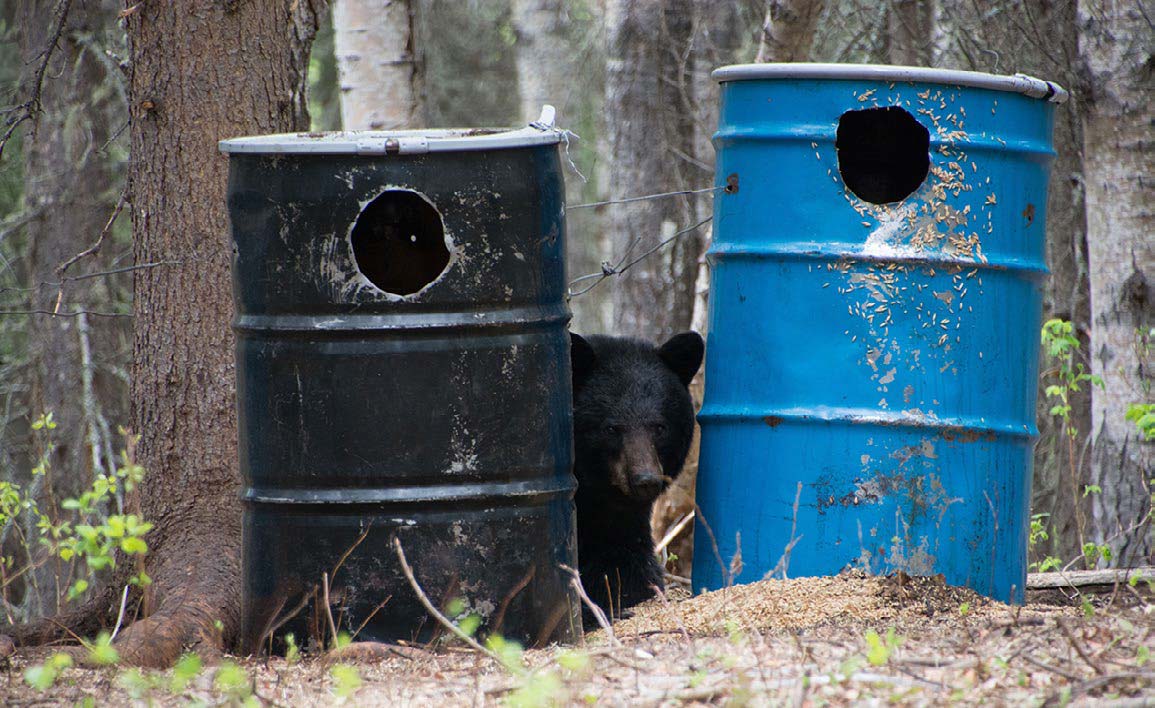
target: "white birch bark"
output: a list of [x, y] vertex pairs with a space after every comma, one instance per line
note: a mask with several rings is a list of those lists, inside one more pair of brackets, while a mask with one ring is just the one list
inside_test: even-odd
[[343, 128], [347, 130], [370, 129], [393, 129], [418, 127], [421, 98], [421, 79], [420, 64], [415, 48], [414, 9], [412, 0], [336, 0], [333, 6], [334, 44], [340, 84], [340, 102]]
[[825, 5], [825, 0], [768, 0], [756, 62], [801, 62], [810, 60], [810, 50], [819, 18]]
[[1092, 391], [1092, 479], [1103, 491], [1092, 495], [1092, 532], [1097, 542], [1111, 545], [1116, 563], [1126, 566], [1150, 559], [1152, 548], [1150, 518], [1150, 480], [1155, 474], [1152, 442], [1140, 440], [1134, 425], [1123, 418], [1130, 403], [1152, 402], [1153, 360], [1150, 331], [1155, 324], [1155, 194], [1152, 189], [1155, 172], [1155, 144], [1151, 137], [1155, 88], [1149, 64], [1155, 45], [1150, 25], [1151, 4], [1110, 0], [1079, 0], [1080, 52], [1089, 78], [1084, 128], [1084, 166], [1092, 319], [1091, 343], [1092, 371], [1102, 377], [1106, 389]]

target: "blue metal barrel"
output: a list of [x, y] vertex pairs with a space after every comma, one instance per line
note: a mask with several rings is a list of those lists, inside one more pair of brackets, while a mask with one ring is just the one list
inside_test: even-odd
[[564, 260], [564, 189], [558, 143], [563, 133], [543, 125], [515, 131], [445, 130], [256, 136], [225, 141], [220, 147], [231, 156], [228, 195], [232, 231], [240, 453], [244, 505], [242, 632], [246, 651], [277, 644], [291, 631], [300, 645], [342, 631], [361, 639], [427, 641], [440, 632], [404, 573], [393, 543], [401, 542], [418, 584], [438, 607], [478, 617], [480, 634], [499, 634], [529, 644], [580, 637], [580, 604], [561, 565], [576, 566], [570, 353]]
[[768, 64], [724, 67], [713, 74], [723, 85], [719, 129], [715, 138], [719, 192], [715, 201], [710, 314], [697, 498], [702, 518], [696, 534], [692, 585], [698, 591], [767, 577], [830, 575], [852, 566], [876, 573], [936, 574], [999, 600], [1022, 601], [1024, 590], [1044, 259], [1045, 212], [1054, 105], [1067, 97], [1060, 87], [1031, 77], [865, 65]]

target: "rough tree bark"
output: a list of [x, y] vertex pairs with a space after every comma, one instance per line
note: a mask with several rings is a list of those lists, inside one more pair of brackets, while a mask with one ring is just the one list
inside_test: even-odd
[[[611, 198], [653, 194], [702, 186], [689, 182], [686, 158], [694, 153], [692, 80], [688, 56], [692, 14], [689, 0], [610, 0], [605, 8], [608, 48], [605, 112], [614, 118], [607, 125], [608, 150], [612, 160], [605, 185]], [[690, 327], [701, 240], [689, 232], [640, 262], [613, 282], [614, 327], [619, 333], [659, 341]], [[614, 263], [629, 262], [695, 222], [691, 200], [679, 196], [610, 206], [609, 229]]]
[[410, 0], [336, 0], [333, 5], [334, 44], [340, 83], [340, 101], [343, 127], [347, 130], [368, 129], [391, 129], [416, 127], [420, 120], [422, 87], [421, 66], [414, 42], [415, 34], [414, 2]]
[[770, 0], [767, 5], [759, 46], [755, 62], [801, 62], [810, 60], [810, 51], [819, 18], [825, 5], [825, 0]]
[[933, 32], [933, 0], [892, 0], [887, 7], [887, 61], [895, 65], [916, 66], [928, 66], [932, 60]]
[[[59, 288], [51, 284], [61, 280], [57, 267], [88, 247], [101, 231], [117, 195], [107, 193], [114, 182], [107, 157], [97, 153], [107, 143], [114, 95], [102, 87], [107, 77], [98, 47], [91, 44], [93, 37], [110, 24], [116, 12], [106, 3], [92, 2], [71, 7], [41, 90], [41, 111], [35, 139], [28, 135], [24, 143], [25, 210], [34, 216], [27, 224], [27, 268], [30, 291], [29, 310], [62, 313], [58, 316], [36, 316], [31, 322], [29, 344], [31, 383], [28, 412], [32, 418], [51, 411], [57, 427], [50, 433], [55, 444], [48, 474], [29, 480], [41, 510], [58, 519], [61, 499], [73, 497], [90, 484], [93, 470], [92, 421], [84, 416], [84, 381], [80, 339], [85, 322], [74, 313], [89, 306], [88, 288]], [[27, 0], [20, 5], [21, 53], [28, 71], [39, 64], [54, 27], [56, 0]], [[29, 618], [59, 611], [66, 578], [55, 579], [67, 566], [55, 559], [25, 577], [21, 614]]]
[[[192, 0], [185, 3], [145, 3], [127, 17], [132, 62], [130, 90], [134, 257], [136, 263], [168, 262], [175, 266], [136, 270], [134, 285], [133, 428], [142, 436], [136, 454], [148, 472], [139, 499], [144, 518], [157, 524], [147, 538], [150, 548], [146, 570], [153, 580], [135, 623], [122, 631], [116, 642], [124, 662], [155, 667], [170, 665], [186, 649], [210, 654], [232, 641], [239, 627], [240, 484], [237, 466], [228, 228], [225, 195], [228, 160], [216, 150], [219, 139], [247, 134], [305, 130], [308, 126], [304, 94], [309, 48], [317, 26], [317, 7], [291, 0], [256, 0], [239, 4]], [[26, 644], [89, 631], [116, 611], [120, 588], [112, 584], [79, 611], [14, 631], [16, 641]]]
[[1150, 334], [1155, 322], [1155, 203], [1151, 180], [1155, 170], [1155, 146], [1149, 134], [1155, 115], [1151, 97], [1155, 92], [1155, 75], [1151, 70], [1153, 42], [1149, 15], [1139, 2], [1112, 2], [1108, 0], [1081, 0], [1079, 4], [1079, 46], [1087, 74], [1088, 105], [1084, 117], [1084, 162], [1092, 321], [1091, 341], [1092, 371], [1102, 377], [1106, 389], [1092, 392], [1092, 480], [1103, 491], [1092, 495], [1092, 525], [1094, 541], [1112, 546], [1115, 563], [1125, 566], [1149, 561], [1152, 553], [1150, 490], [1155, 443], [1139, 439], [1135, 426], [1123, 418], [1130, 403], [1151, 403], [1155, 361]]

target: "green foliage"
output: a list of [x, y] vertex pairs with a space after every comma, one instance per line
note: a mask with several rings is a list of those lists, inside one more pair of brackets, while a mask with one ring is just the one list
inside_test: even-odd
[[894, 652], [902, 643], [903, 639], [897, 636], [894, 627], [890, 627], [887, 631], [885, 638], [881, 637], [873, 630], [868, 629], [864, 636], [867, 646], [866, 659], [873, 666], [882, 666], [887, 663]]
[[1146, 441], [1150, 441], [1155, 440], [1155, 404], [1137, 404], [1130, 404], [1125, 415], [1125, 419], [1134, 423], [1142, 439]]
[[101, 632], [95, 641], [86, 644], [88, 651], [88, 659], [90, 663], [100, 666], [108, 666], [118, 663], [119, 657], [117, 650], [112, 645], [112, 637], [106, 632]]
[[1089, 384], [1103, 388], [1102, 379], [1098, 376], [1087, 373], [1083, 364], [1075, 361], [1081, 346], [1079, 340], [1074, 334], [1074, 327], [1071, 322], [1059, 319], [1051, 319], [1044, 323], [1041, 334], [1041, 340], [1048, 357], [1054, 362], [1055, 368], [1051, 373], [1059, 382], [1046, 386], [1045, 396], [1056, 400], [1049, 413], [1063, 420], [1065, 430], [1070, 438], [1077, 437], [1078, 431], [1071, 421], [1071, 394], [1080, 391], [1083, 385]]
[[[1050, 536], [1047, 530], [1047, 521], [1051, 514], [1043, 513], [1036, 513], [1031, 516], [1029, 538], [1029, 547], [1033, 552], [1041, 542], [1049, 540]], [[1061, 559], [1048, 555], [1042, 561], [1032, 562], [1029, 568], [1035, 572], [1045, 572], [1062, 566]]]
[[516, 708], [535, 708], [546, 706], [562, 705], [564, 696], [564, 685], [557, 673], [552, 671], [543, 671], [531, 674], [523, 681], [521, 685], [505, 697], [504, 704]]
[[[31, 521], [38, 534], [36, 539], [23, 539], [28, 546], [34, 542], [42, 548], [41, 560], [30, 561], [28, 566], [16, 570], [12, 557], [0, 558], [5, 570], [0, 588], [52, 557], [56, 557], [70, 564], [66, 577], [73, 577], [72, 571], [76, 563], [83, 561], [85, 572], [70, 583], [67, 594], [69, 602], [81, 597], [90, 589], [93, 574], [115, 567], [118, 552], [136, 561], [139, 571], [129, 579], [135, 585], [146, 586], [152, 581], [143, 570], [143, 559], [149, 548], [143, 537], [154, 527], [136, 514], [119, 512], [121, 493], [132, 492], [143, 479], [145, 471], [125, 450], [120, 453], [120, 462], [112, 472], [97, 475], [90, 488], [77, 497], [64, 499], [59, 506], [72, 518], [55, 519], [40, 509], [33, 495], [12, 482], [0, 482], [0, 527], [23, 517]], [[57, 427], [52, 414], [48, 412], [38, 417], [30, 426], [36, 432], [41, 453], [32, 471], [33, 477], [51, 475], [51, 453], [56, 448], [50, 433]], [[28, 558], [34, 558], [33, 548], [26, 548]], [[126, 443], [129, 450], [136, 442], [130, 438]], [[118, 513], [110, 513], [110, 507], [118, 507]]]
[[149, 696], [156, 687], [156, 677], [146, 674], [137, 668], [132, 668], [123, 672], [117, 677], [117, 681], [129, 694], [133, 699], [140, 700]]
[[1112, 560], [1113, 556], [1111, 549], [1107, 544], [1096, 544], [1091, 542], [1083, 543], [1082, 551], [1087, 567], [1093, 567], [1101, 560], [1108, 562]]
[[515, 641], [505, 639], [499, 635], [493, 634], [486, 639], [485, 646], [497, 655], [503, 666], [512, 673], [521, 675], [525, 672], [524, 657], [524, 651], [521, 645]]
[[218, 668], [214, 677], [213, 686], [232, 700], [244, 702], [252, 696], [252, 688], [250, 680], [244, 669], [232, 661], [225, 661]]
[[300, 660], [301, 654], [300, 649], [296, 642], [294, 634], [290, 633], [285, 636], [286, 647], [285, 658], [288, 664], [295, 664]]
[[53, 686], [65, 670], [74, 664], [69, 654], [56, 653], [43, 664], [30, 667], [24, 671], [24, 680], [30, 686], [44, 692]]
[[333, 684], [333, 692], [337, 697], [345, 699], [349, 698], [362, 686], [363, 682], [359, 672], [357, 668], [348, 664], [338, 663], [333, 666], [330, 670], [330, 674]]
[[173, 673], [169, 687], [172, 694], [181, 694], [187, 687], [200, 673], [203, 667], [202, 660], [197, 654], [187, 653], [178, 660], [173, 669]]

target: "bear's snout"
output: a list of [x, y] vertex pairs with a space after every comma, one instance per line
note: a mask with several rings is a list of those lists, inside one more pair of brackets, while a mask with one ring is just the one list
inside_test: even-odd
[[625, 437], [622, 454], [622, 461], [628, 488], [628, 496], [638, 501], [653, 501], [665, 488], [665, 479], [661, 463], [653, 440], [644, 428], [631, 430]]

